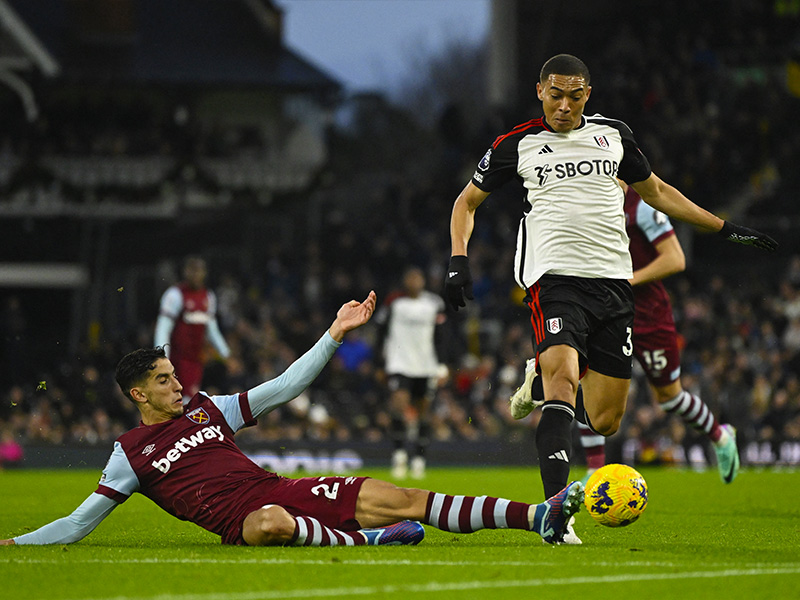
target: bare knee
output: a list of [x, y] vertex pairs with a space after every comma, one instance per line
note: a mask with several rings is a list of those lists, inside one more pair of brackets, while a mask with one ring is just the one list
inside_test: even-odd
[[249, 546], [260, 546], [283, 545], [292, 539], [296, 526], [295, 519], [282, 507], [275, 505], [261, 508], [249, 514], [245, 519], [243, 526], [243, 539]]
[[610, 436], [618, 431], [624, 411], [616, 410], [612, 408], [607, 408], [591, 418], [591, 425], [594, 430], [604, 436]]
[[609, 436], [615, 433], [619, 429], [626, 406], [630, 383], [630, 379], [615, 378], [603, 375], [590, 370], [583, 379], [584, 406], [591, 423], [593, 429], [604, 436]]
[[422, 518], [419, 514], [419, 507], [427, 504], [429, 492], [421, 489], [413, 488], [398, 487], [397, 490], [399, 502], [399, 508], [405, 512], [405, 518], [409, 518], [418, 519]]

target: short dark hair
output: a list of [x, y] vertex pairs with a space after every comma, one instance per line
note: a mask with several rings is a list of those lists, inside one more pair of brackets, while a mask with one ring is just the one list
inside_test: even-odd
[[115, 373], [115, 378], [123, 393], [126, 397], [133, 401], [133, 399], [130, 395], [130, 389], [140, 383], [146, 378], [147, 374], [155, 368], [155, 363], [160, 359], [166, 358], [166, 352], [163, 346], [159, 346], [152, 348], [140, 348], [129, 353], [122, 358], [117, 365]]
[[542, 67], [540, 74], [540, 82], [544, 84], [551, 74], [574, 76], [580, 76], [584, 78], [587, 86], [590, 84], [590, 74], [588, 68], [583, 61], [572, 55], [568, 54], [559, 54], [546, 61]]

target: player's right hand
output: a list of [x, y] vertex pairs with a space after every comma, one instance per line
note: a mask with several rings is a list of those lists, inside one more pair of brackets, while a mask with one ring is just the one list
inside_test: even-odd
[[447, 303], [453, 310], [458, 311], [459, 307], [466, 307], [466, 299], [473, 300], [472, 278], [470, 272], [468, 257], [463, 255], [451, 256], [445, 280], [445, 299]]
[[718, 233], [728, 241], [745, 245], [750, 245], [763, 250], [771, 251], [775, 251], [778, 246], [777, 242], [769, 236], [756, 230], [725, 221], [722, 228]]

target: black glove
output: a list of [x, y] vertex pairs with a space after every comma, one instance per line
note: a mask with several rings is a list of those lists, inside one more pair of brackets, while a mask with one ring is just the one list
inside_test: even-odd
[[466, 255], [451, 256], [445, 280], [445, 299], [447, 303], [453, 310], [458, 311], [459, 307], [465, 307], [466, 303], [465, 298], [473, 301], [472, 278], [470, 272], [468, 258]]
[[722, 228], [718, 233], [727, 240], [733, 242], [745, 245], [754, 246], [762, 250], [773, 251], [777, 248], [778, 243], [769, 236], [758, 231], [726, 221], [725, 221]]

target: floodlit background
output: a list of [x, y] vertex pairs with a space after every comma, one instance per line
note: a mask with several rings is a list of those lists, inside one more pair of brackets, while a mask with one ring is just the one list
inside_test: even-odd
[[[0, 0], [0, 459], [5, 465], [82, 464], [102, 466], [116, 436], [138, 420], [112, 380], [114, 364], [126, 351], [152, 343], [159, 296], [176, 279], [183, 256], [200, 253], [209, 263], [211, 285], [220, 299], [219, 323], [234, 352], [228, 363], [210, 353], [204, 388], [210, 392], [237, 392], [278, 374], [321, 335], [342, 303], [376, 289], [380, 301], [399, 288], [401, 272], [411, 264], [424, 268], [431, 291], [440, 292], [449, 254], [449, 216], [453, 201], [494, 137], [539, 114], [534, 89], [540, 64], [557, 52], [575, 53], [590, 66], [594, 90], [587, 110], [626, 121], [659, 175], [720, 216], [766, 231], [782, 244], [769, 256], [676, 226], [688, 259], [688, 271], [668, 281], [684, 343], [683, 386], [700, 394], [722, 420], [736, 425], [744, 464], [800, 464], [800, 263], [798, 181], [800, 70], [799, 5], [793, 0], [601, 1], [564, 4], [526, 0]], [[447, 315], [440, 358], [448, 370], [437, 391], [431, 465], [469, 463], [534, 464], [536, 415], [515, 423], [505, 407], [531, 352], [529, 317], [510, 273], [523, 190], [509, 185], [483, 203], [470, 249], [477, 299], [467, 310]], [[276, 469], [389, 464], [387, 395], [372, 324], [354, 333], [308, 393], [239, 437], [243, 446]], [[704, 468], [713, 456], [704, 440], [655, 408], [637, 371], [623, 428], [608, 443], [608, 458], [644, 465], [678, 464]]]

